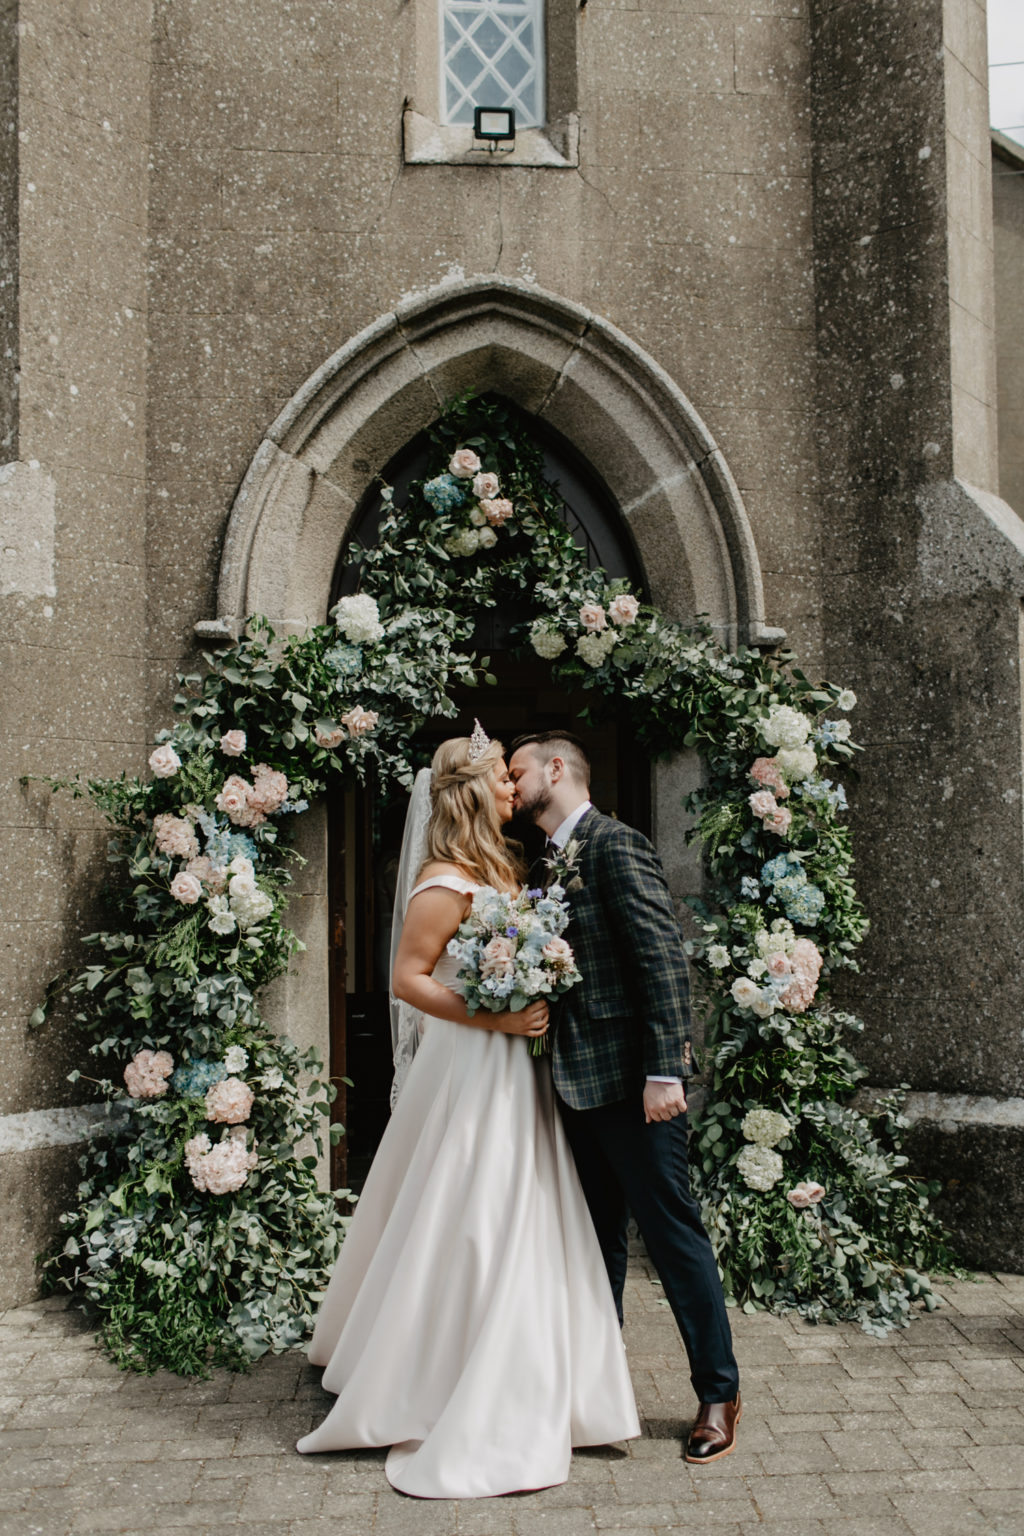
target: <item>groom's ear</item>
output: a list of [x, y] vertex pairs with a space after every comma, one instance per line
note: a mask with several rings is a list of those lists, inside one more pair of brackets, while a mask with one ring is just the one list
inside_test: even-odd
[[563, 758], [555, 754], [549, 761], [548, 765], [551, 773], [552, 782], [558, 782], [565, 773], [565, 762]]

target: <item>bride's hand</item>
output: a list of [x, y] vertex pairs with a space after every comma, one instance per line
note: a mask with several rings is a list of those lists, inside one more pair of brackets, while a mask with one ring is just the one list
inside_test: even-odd
[[529, 1004], [519, 1012], [509, 1012], [499, 1015], [498, 1029], [502, 1032], [515, 1035], [524, 1035], [533, 1038], [542, 1037], [548, 1030], [549, 1009], [546, 1001], [539, 1000]]

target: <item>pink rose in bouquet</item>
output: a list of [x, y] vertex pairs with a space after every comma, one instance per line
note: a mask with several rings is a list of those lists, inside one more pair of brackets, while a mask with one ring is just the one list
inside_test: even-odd
[[247, 740], [245, 732], [239, 729], [231, 729], [222, 735], [219, 742], [220, 749], [225, 755], [235, 757], [243, 755], [246, 749]]
[[378, 716], [377, 712], [366, 710], [359, 706], [355, 706], [341, 717], [341, 723], [347, 730], [352, 738], [359, 738], [374, 729], [378, 721]]
[[481, 961], [481, 976], [506, 976], [512, 971], [514, 959], [514, 946], [508, 937], [496, 936], [485, 946]]
[[470, 448], [459, 448], [454, 452], [449, 463], [449, 472], [457, 478], [466, 479], [472, 479], [481, 468], [479, 456]]
[[791, 791], [780, 770], [776, 758], [758, 757], [749, 770], [749, 777], [763, 787], [772, 790], [778, 800], [786, 799]]
[[615, 597], [609, 606], [608, 613], [613, 623], [618, 626], [626, 626], [635, 622], [639, 611], [639, 601], [630, 594], [623, 594]]
[[195, 905], [202, 895], [202, 886], [200, 880], [194, 875], [181, 870], [170, 883], [170, 893], [175, 900], [184, 905]]
[[497, 497], [499, 489], [499, 481], [497, 475], [491, 472], [481, 472], [475, 475], [472, 484], [472, 492], [479, 500], [483, 500]]
[[607, 626], [605, 609], [599, 604], [588, 602], [579, 609], [579, 620], [583, 628], [591, 633], [595, 633], [604, 630]]
[[177, 772], [181, 765], [181, 759], [169, 743], [163, 743], [152, 752], [148, 760], [150, 768], [157, 778], [166, 778], [174, 776]]

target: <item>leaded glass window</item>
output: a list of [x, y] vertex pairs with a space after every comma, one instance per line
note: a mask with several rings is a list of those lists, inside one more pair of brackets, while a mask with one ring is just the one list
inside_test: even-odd
[[475, 106], [514, 107], [517, 128], [536, 127], [544, 124], [544, 0], [440, 0], [442, 28], [442, 85], [444, 122], [454, 125], [471, 125]]

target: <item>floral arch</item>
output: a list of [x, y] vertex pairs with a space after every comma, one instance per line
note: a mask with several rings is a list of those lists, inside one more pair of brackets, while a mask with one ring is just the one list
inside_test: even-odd
[[[416, 728], [454, 713], [451, 687], [493, 682], [471, 644], [478, 611], [511, 600], [527, 611], [518, 641], [549, 662], [556, 680], [590, 692], [596, 709], [612, 709], [653, 757], [695, 747], [704, 759], [704, 786], [689, 799], [707, 875], [697, 940], [688, 946], [705, 1023], [707, 1099], [694, 1135], [693, 1173], [730, 1300], [748, 1309], [766, 1305], [820, 1319], [856, 1318], [876, 1332], [906, 1322], [913, 1300], [936, 1304], [923, 1268], [950, 1261], [921, 1185], [904, 1174], [895, 1100], [867, 1115], [850, 1104], [861, 1073], [848, 1044], [861, 1024], [829, 1001], [830, 983], [854, 958], [866, 925], [854, 891], [841, 773], [851, 760], [848, 690], [809, 682], [788, 655], [726, 645], [709, 623], [686, 627], [588, 565], [562, 520], [536, 446], [500, 400], [460, 396], [433, 417], [434, 465], [384, 517], [376, 544], [361, 551], [362, 590], [339, 601], [326, 624], [286, 618], [284, 635], [256, 617], [227, 651], [205, 655], [206, 671], [181, 679], [176, 724], [161, 732], [149, 762], [153, 776], [85, 786], [116, 828], [115, 855], [125, 875], [110, 930], [90, 937], [96, 959], [69, 983], [108, 1075], [98, 1083], [111, 1108], [110, 1144], [83, 1161], [84, 1180], [48, 1272], [97, 1308], [107, 1346], [123, 1364], [201, 1371], [213, 1360], [234, 1365], [302, 1338], [341, 1239], [343, 1222], [316, 1182], [317, 1125], [332, 1096], [314, 1059], [265, 1023], [260, 990], [286, 972], [297, 945], [288, 904], [292, 828], [333, 775], [410, 782]], [[222, 588], [251, 597], [264, 521], [250, 507], [248, 556], [238, 521]], [[296, 414], [323, 422], [312, 384]]]

